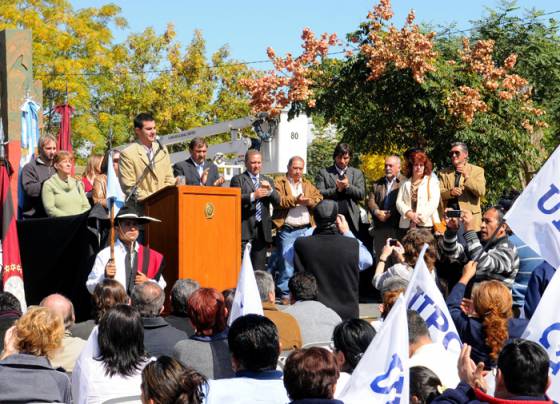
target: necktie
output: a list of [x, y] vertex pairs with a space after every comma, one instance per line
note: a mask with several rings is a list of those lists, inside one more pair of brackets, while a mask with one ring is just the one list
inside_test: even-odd
[[[259, 198], [256, 201], [256, 218], [257, 222], [261, 222], [262, 218], [262, 204]], [[256, 177], [252, 177], [253, 182], [255, 189], [259, 188], [258, 178]]]
[[125, 262], [126, 284], [126, 289], [128, 294], [130, 295], [135, 285], [135, 278], [136, 274], [134, 262], [135, 255], [133, 249], [127, 249], [127, 252], [125, 256]]

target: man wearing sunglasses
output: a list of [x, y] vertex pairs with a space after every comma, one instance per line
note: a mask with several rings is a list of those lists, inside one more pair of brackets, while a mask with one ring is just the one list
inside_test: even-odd
[[469, 211], [473, 214], [474, 227], [475, 231], [479, 233], [482, 217], [480, 203], [481, 198], [486, 194], [484, 169], [468, 162], [468, 149], [465, 143], [459, 142], [451, 143], [451, 149], [449, 154], [453, 167], [440, 171], [439, 175], [439, 179], [441, 194], [441, 213], [448, 208], [455, 210]]

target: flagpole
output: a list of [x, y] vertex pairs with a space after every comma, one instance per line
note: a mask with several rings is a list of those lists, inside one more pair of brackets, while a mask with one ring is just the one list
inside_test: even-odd
[[111, 203], [110, 220], [111, 225], [110, 232], [110, 259], [113, 263], [114, 261], [114, 249], [115, 239], [114, 218], [114, 205], [115, 204]]

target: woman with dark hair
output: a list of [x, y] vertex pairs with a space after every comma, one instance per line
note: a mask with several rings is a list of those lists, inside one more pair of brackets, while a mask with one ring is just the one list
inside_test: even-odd
[[92, 333], [90, 338], [96, 338], [98, 345], [90, 350], [86, 347], [79, 358], [72, 376], [72, 386], [74, 403], [102, 403], [110, 399], [135, 396], [141, 396], [141, 373], [149, 360], [144, 351], [144, 334], [142, 322], [140, 315], [135, 309], [127, 305], [119, 304], [108, 310], [101, 319], [96, 332]]
[[214, 288], [200, 288], [191, 295], [188, 301], [189, 318], [195, 329], [195, 334], [189, 338], [178, 342], [173, 349], [173, 356], [185, 365], [191, 367], [210, 379], [229, 378], [235, 376], [232, 367], [227, 338], [227, 309], [225, 305], [224, 296]]
[[283, 382], [292, 404], [333, 403], [343, 404], [341, 401], [333, 399], [339, 376], [339, 371], [336, 359], [334, 355], [326, 349], [318, 347], [312, 347], [307, 349], [302, 349], [294, 351], [288, 358], [285, 365], [284, 370]]
[[129, 304], [130, 299], [121, 283], [113, 279], [106, 278], [95, 286], [92, 296], [92, 301], [93, 305], [92, 309], [93, 319], [88, 320], [74, 325], [72, 329], [72, 335], [83, 339], [87, 340], [92, 331], [106, 312], [112, 307], [118, 304]]
[[332, 349], [337, 361], [340, 371], [340, 376], [337, 382], [336, 390], [339, 394], [350, 378], [350, 376], [360, 360], [363, 354], [377, 333], [372, 326], [366, 321], [361, 319], [349, 319], [343, 321], [334, 328], [333, 335], [333, 340]]
[[6, 333], [4, 350], [0, 358], [0, 403], [62, 402], [67, 403], [72, 403], [70, 381], [65, 373], [54, 369], [49, 360], [60, 349], [64, 335], [63, 317], [46, 307], [30, 307], [28, 311], [16, 321], [14, 325]]
[[98, 203], [107, 209], [106, 199], [107, 177], [108, 168], [110, 163], [112, 164], [116, 175], [118, 176], [119, 169], [120, 151], [113, 149], [106, 152], [102, 159], [100, 169], [100, 173], [96, 175], [93, 183], [92, 196], [94, 204]]
[[426, 367], [420, 366], [415, 366], [410, 368], [410, 404], [428, 404], [442, 393], [442, 385], [440, 380], [436, 374]]
[[495, 367], [497, 359], [501, 350], [508, 340], [521, 337], [529, 320], [513, 318], [512, 307], [512, 297], [511, 292], [502, 282], [494, 280], [482, 282], [474, 285], [471, 296], [473, 312], [469, 315], [465, 314], [461, 306], [462, 301], [464, 297], [466, 286], [476, 273], [476, 262], [470, 261], [465, 265], [462, 276], [455, 286], [447, 299], [447, 304], [462, 342], [472, 346], [471, 357], [475, 363], [484, 362], [486, 368]]
[[143, 404], [202, 404], [206, 395], [208, 387], [206, 378], [202, 375], [192, 369], [184, 367], [181, 363], [174, 359], [164, 355], [147, 365], [142, 372], [142, 383], [141, 387]]
[[440, 199], [440, 192], [438, 178], [432, 175], [432, 162], [423, 151], [414, 151], [409, 156], [406, 175], [409, 179], [403, 183], [399, 190], [396, 205], [401, 216], [399, 227], [403, 232], [410, 228], [418, 227], [432, 229], [435, 223], [440, 223], [440, 219], [437, 211]]

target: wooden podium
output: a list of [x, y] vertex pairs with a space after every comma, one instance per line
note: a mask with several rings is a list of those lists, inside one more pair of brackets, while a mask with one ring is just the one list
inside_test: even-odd
[[145, 214], [160, 219], [162, 223], [152, 223], [146, 226], [146, 240], [149, 246], [164, 254], [166, 265], [164, 271], [164, 276], [167, 283], [167, 295], [177, 279], [191, 278], [196, 280], [204, 287], [213, 287], [219, 291], [236, 286], [241, 263], [241, 201], [239, 188], [206, 187], [202, 186], [183, 186], [167, 187], [148, 197], [144, 202]]

